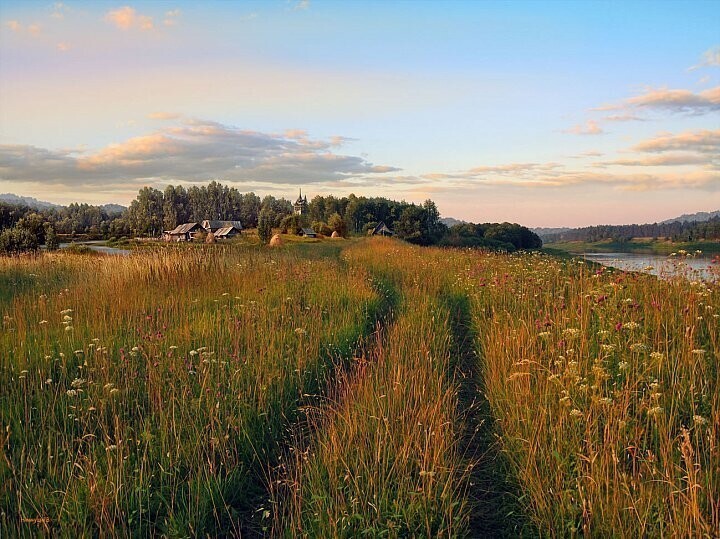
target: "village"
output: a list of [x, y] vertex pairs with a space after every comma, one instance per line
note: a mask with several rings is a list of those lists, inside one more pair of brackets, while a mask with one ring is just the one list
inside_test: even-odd
[[[177, 225], [173, 230], [164, 230], [161, 239], [166, 242], [180, 242], [203, 241], [207, 243], [214, 243], [219, 240], [226, 240], [231, 239], [241, 234], [243, 230], [242, 223], [238, 220], [205, 219], [199, 222], [190, 222]], [[308, 204], [307, 195], [303, 196], [301, 189], [299, 195], [293, 206], [293, 215], [298, 217], [301, 226], [297, 227], [297, 235], [309, 238], [316, 238], [323, 235], [314, 229], [305, 222], [308, 211]], [[382, 221], [368, 231], [368, 235], [394, 236], [394, 232]], [[271, 240], [271, 245], [277, 245], [281, 243], [280, 234], [275, 234]], [[342, 237], [337, 231], [333, 231], [329, 236], [334, 239], [338, 239]]]

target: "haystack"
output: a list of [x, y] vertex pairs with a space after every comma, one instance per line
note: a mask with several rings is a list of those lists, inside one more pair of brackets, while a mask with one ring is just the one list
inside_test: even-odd
[[206, 235], [205, 242], [205, 243], [209, 244], [216, 243], [216, 239], [214, 234], [211, 232], [210, 232]]
[[331, 238], [342, 239], [342, 238], [338, 232], [337, 231], [333, 231], [331, 235]]
[[269, 245], [272, 247], [282, 246], [283, 245], [283, 241], [280, 235], [279, 234], [275, 234], [271, 239]]

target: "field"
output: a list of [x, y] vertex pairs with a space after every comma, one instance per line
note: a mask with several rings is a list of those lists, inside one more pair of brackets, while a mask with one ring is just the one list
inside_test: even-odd
[[63, 253], [0, 260], [0, 416], [3, 457], [0, 461], [0, 536], [45, 534], [193, 537], [232, 536], [315, 537], [657, 536], [712, 537], [720, 535], [720, 294], [717, 281], [663, 280], [601, 268], [537, 253], [510, 255], [416, 247], [387, 238], [290, 244], [275, 250], [252, 245], [167, 246], [120, 257]]

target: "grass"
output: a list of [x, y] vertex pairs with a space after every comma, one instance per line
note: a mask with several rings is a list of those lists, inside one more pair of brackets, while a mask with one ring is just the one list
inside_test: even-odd
[[47, 253], [34, 257], [0, 259], [0, 418], [3, 457], [0, 461], [0, 528], [5, 536], [58, 535], [354, 537], [359, 536], [717, 536], [720, 525], [720, 293], [718, 283], [630, 274], [540, 253], [509, 255], [415, 247], [393, 240], [377, 238], [346, 241], [290, 242], [277, 250], [239, 243], [145, 248], [127, 257]]

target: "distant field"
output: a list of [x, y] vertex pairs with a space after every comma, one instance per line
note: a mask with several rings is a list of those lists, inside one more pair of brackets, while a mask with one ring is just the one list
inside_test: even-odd
[[0, 260], [0, 415], [3, 457], [0, 461], [0, 536], [63, 535], [344, 537], [587, 536], [718, 536], [720, 516], [720, 285], [631, 274], [537, 253], [508, 255], [414, 247], [396, 240], [370, 239], [289, 243], [277, 250], [244, 243], [143, 248], [128, 257], [61, 253]]
[[657, 254], [666, 255], [683, 250], [692, 253], [699, 249], [705, 254], [720, 253], [720, 242], [712, 241], [682, 242], [674, 242], [662, 240], [653, 240], [649, 238], [642, 238], [624, 242], [609, 240], [594, 242], [586, 242], [576, 241], [547, 243], [547, 247], [573, 253], [623, 252], [631, 252], [647, 254]]

